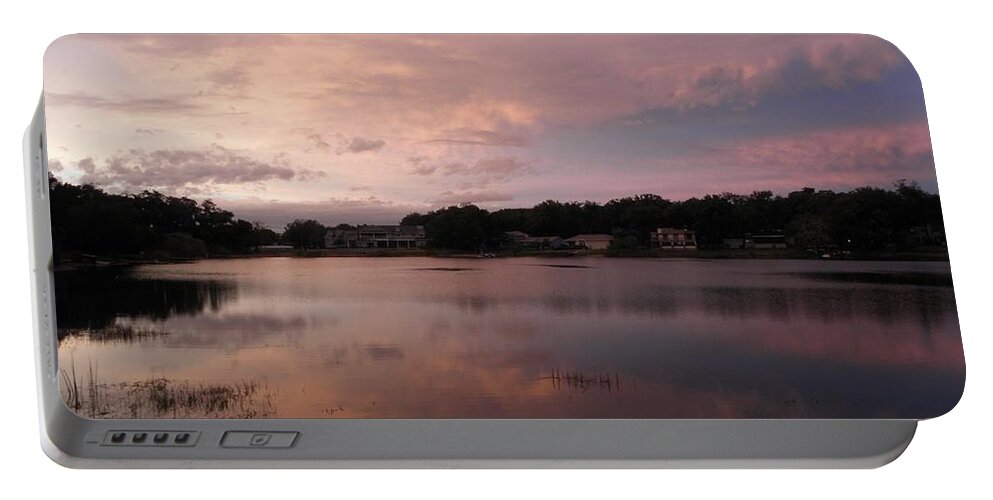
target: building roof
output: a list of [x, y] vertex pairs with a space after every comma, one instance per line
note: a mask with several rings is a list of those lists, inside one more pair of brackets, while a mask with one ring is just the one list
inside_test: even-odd
[[581, 234], [569, 238], [565, 240], [569, 242], [588, 241], [612, 241], [613, 237], [607, 234]]
[[424, 226], [420, 225], [378, 225], [364, 224], [351, 228], [343, 229], [331, 228], [331, 230], [358, 231], [366, 233], [371, 232], [402, 233], [410, 233], [421, 232], [424, 230]]
[[522, 240], [525, 242], [550, 242], [556, 240], [561, 240], [562, 238], [558, 236], [528, 236]]
[[514, 238], [526, 238], [530, 236], [526, 233], [521, 231], [506, 231], [504, 234], [509, 237]]

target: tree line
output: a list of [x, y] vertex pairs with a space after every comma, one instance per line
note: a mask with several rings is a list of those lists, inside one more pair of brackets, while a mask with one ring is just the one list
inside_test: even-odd
[[156, 191], [146, 191], [136, 194], [112, 194], [90, 185], [79, 186], [59, 181], [54, 175], [49, 177], [49, 190], [54, 254], [57, 262], [84, 254], [104, 256], [139, 256], [147, 258], [180, 258], [189, 259], [249, 252], [259, 246], [279, 242], [280, 235], [260, 224], [239, 219], [210, 200], [200, 202], [184, 197], [167, 196]]
[[530, 208], [503, 209], [491, 212], [471, 204], [448, 207], [426, 213], [410, 213], [400, 223], [424, 225], [432, 247], [472, 250], [500, 247], [507, 231], [522, 231], [534, 236], [569, 236], [592, 233], [613, 235], [613, 248], [641, 248], [650, 246], [650, 232], [661, 227], [694, 229], [700, 248], [720, 248], [725, 238], [739, 237], [751, 233], [781, 232], [797, 248], [817, 248], [833, 246], [855, 249], [910, 248], [921, 244], [920, 238], [914, 237], [914, 229], [925, 227], [941, 232], [943, 227], [939, 196], [925, 191], [913, 182], [900, 181], [890, 189], [863, 187], [846, 192], [823, 191], [807, 188], [784, 195], [775, 195], [770, 191], [757, 191], [747, 195], [725, 193], [674, 201], [652, 194], [618, 198], [605, 203], [545, 201]]
[[[614, 249], [649, 247], [651, 230], [661, 227], [694, 229], [700, 247], [720, 248], [724, 238], [739, 237], [747, 233], [782, 231], [795, 247], [804, 248], [835, 245], [855, 249], [910, 248], [922, 243], [913, 237], [914, 228], [929, 227], [939, 232], [943, 230], [939, 196], [922, 190], [917, 184], [900, 181], [890, 189], [864, 187], [845, 192], [823, 191], [807, 188], [782, 196], [764, 190], [745, 195], [726, 193], [674, 202], [654, 194], [618, 198], [605, 203], [545, 201], [530, 208], [517, 208], [488, 211], [470, 203], [406, 215], [399, 223], [424, 226], [431, 248], [473, 251], [500, 248], [508, 231], [522, 231], [531, 235], [568, 237], [579, 234], [596, 233], [614, 235]], [[112, 194], [90, 185], [79, 186], [59, 181], [54, 176], [49, 178], [53, 244], [57, 261], [82, 254], [155, 258], [196, 258], [253, 252], [263, 245], [282, 243], [301, 249], [322, 248], [328, 227], [312, 219], [298, 219], [288, 224], [281, 233], [257, 223], [239, 219], [209, 200], [200, 202], [147, 190], [137, 194]]]

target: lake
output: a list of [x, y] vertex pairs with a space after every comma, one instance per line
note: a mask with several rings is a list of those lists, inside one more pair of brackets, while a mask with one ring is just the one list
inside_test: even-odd
[[949, 266], [942, 262], [853, 262], [847, 261], [564, 258], [461, 259], [424, 257], [290, 258], [219, 259], [55, 274], [63, 398], [80, 414], [91, 417], [432, 418], [721, 418], [934, 417], [953, 407], [962, 390], [965, 369]]

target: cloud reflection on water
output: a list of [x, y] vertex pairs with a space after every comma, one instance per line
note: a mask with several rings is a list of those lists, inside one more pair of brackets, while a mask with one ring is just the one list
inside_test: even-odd
[[[608, 259], [582, 260], [582, 268], [539, 268], [514, 260], [482, 261], [474, 273], [432, 273], [429, 279], [416, 270], [437, 265], [436, 259], [260, 259], [238, 264], [222, 261], [142, 268], [89, 300], [104, 321], [158, 329], [165, 333], [122, 346], [81, 339], [63, 343], [64, 354], [99, 361], [102, 375], [112, 380], [131, 380], [149, 376], [210, 381], [262, 378], [278, 390], [281, 417], [646, 417], [921, 417], [938, 415], [955, 403], [965, 375], [952, 289], [942, 285], [822, 279], [784, 268], [813, 267], [815, 272], [833, 272], [834, 262], [767, 263], [768, 271], [746, 263], [620, 261]], [[598, 391], [599, 384], [550, 382], [553, 373], [577, 374], [571, 380], [617, 379], [620, 390]], [[155, 290], [133, 296], [162, 299], [149, 309], [133, 307], [134, 300], [117, 301], [111, 293], [134, 294], [134, 290]], [[59, 325], [86, 323], [84, 308], [59, 309]], [[947, 264], [888, 264], [934, 275], [947, 273]], [[77, 284], [60, 290], [81, 291]]]

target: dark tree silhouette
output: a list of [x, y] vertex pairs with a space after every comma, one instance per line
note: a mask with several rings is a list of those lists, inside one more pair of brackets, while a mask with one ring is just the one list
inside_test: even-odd
[[209, 200], [199, 203], [189, 198], [168, 196], [155, 191], [146, 191], [133, 195], [110, 194], [90, 185], [78, 186], [62, 182], [50, 176], [50, 206], [52, 217], [52, 234], [56, 261], [87, 255], [175, 259], [188, 259], [253, 251], [258, 245], [278, 240], [276, 233], [262, 226], [238, 219]]
[[426, 216], [425, 225], [425, 230], [433, 246], [441, 248], [458, 249], [474, 251], [483, 249], [492, 237], [489, 225], [489, 212], [472, 205], [454, 206], [431, 212]]
[[[506, 231], [523, 231], [535, 236], [569, 237], [581, 233], [613, 234], [615, 249], [647, 248], [651, 231], [661, 226], [694, 229], [700, 247], [719, 248], [725, 238], [772, 231], [783, 231], [792, 245], [800, 249], [834, 246], [852, 249], [903, 249], [942, 243], [943, 226], [939, 195], [924, 191], [915, 183], [901, 180], [890, 189], [863, 187], [847, 192], [819, 191], [808, 187], [781, 197], [765, 190], [746, 195], [723, 193], [673, 202], [652, 193], [620, 198], [605, 203], [545, 201], [530, 208], [511, 208], [490, 212], [471, 204], [406, 215], [399, 223], [424, 226], [430, 243], [435, 248], [477, 251], [501, 246]], [[49, 185], [56, 261], [85, 255], [188, 259], [255, 251], [260, 246], [281, 241], [301, 249], [323, 248], [327, 227], [314, 220], [294, 220], [281, 235], [260, 224], [241, 220], [209, 200], [201, 202], [148, 190], [134, 195], [110, 194], [92, 186], [63, 183], [51, 176]], [[354, 227], [339, 223], [338, 229]]]
[[296, 248], [303, 249], [309, 249], [322, 248], [324, 245], [327, 228], [315, 220], [307, 220], [297, 219], [287, 225], [283, 233], [283, 240], [287, 243], [292, 245]]
[[615, 199], [606, 203], [545, 201], [531, 208], [502, 209], [491, 213], [472, 205], [455, 206], [425, 213], [413, 213], [403, 218], [402, 224], [424, 224], [431, 245], [440, 248], [476, 250], [484, 246], [498, 245], [505, 231], [523, 231], [531, 235], [568, 237], [583, 233], [611, 234], [615, 237], [613, 245], [619, 249], [645, 248], [650, 244], [650, 232], [659, 227], [677, 227], [695, 230], [700, 247], [720, 248], [725, 238], [738, 237], [748, 233], [784, 232], [793, 247], [816, 249], [831, 245], [853, 249], [909, 248], [930, 243], [920, 236], [922, 228], [928, 228], [927, 234], [940, 234], [943, 230], [939, 195], [924, 192], [917, 184], [900, 181], [891, 189], [865, 187], [846, 192], [820, 191], [808, 187], [781, 197], [769, 191], [758, 191], [748, 195], [726, 193], [673, 202], [652, 193]]

